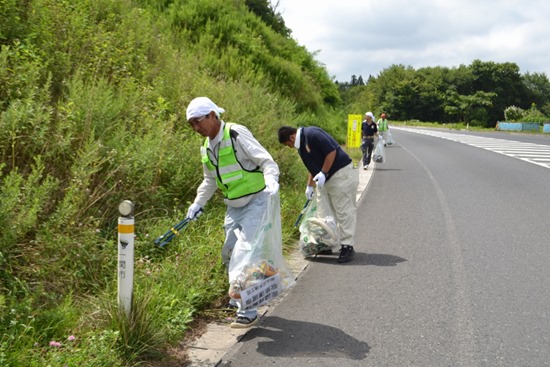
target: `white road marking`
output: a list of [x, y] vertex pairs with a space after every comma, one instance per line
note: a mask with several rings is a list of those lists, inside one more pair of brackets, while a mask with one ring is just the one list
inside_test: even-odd
[[418, 129], [392, 126], [391, 129], [400, 130], [427, 135], [457, 142], [484, 149], [515, 158], [550, 169], [550, 146], [532, 143], [527, 143], [509, 140], [494, 138], [482, 137], [469, 135], [422, 129]]

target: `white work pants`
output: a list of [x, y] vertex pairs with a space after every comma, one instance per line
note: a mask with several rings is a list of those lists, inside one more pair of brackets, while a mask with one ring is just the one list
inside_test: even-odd
[[340, 241], [341, 245], [354, 245], [354, 238], [356, 227], [356, 217], [357, 207], [356, 198], [359, 180], [358, 174], [358, 170], [353, 169], [353, 163], [352, 163], [340, 169], [332, 176], [329, 179], [322, 188], [318, 189], [317, 200], [318, 209], [320, 217], [325, 217], [327, 212], [326, 205], [330, 207], [338, 225]]
[[[224, 226], [226, 238], [222, 250], [222, 260], [227, 270], [229, 268], [229, 264], [233, 250], [238, 239], [236, 232], [239, 232], [239, 237], [245, 241], [252, 241], [259, 227], [262, 223], [263, 216], [267, 209], [269, 193], [261, 192], [254, 197], [250, 202], [242, 207], [227, 207]], [[240, 300], [233, 300], [232, 298], [231, 302], [235, 302], [238, 307], [237, 316], [247, 317], [253, 319], [257, 314], [257, 309], [241, 310]]]

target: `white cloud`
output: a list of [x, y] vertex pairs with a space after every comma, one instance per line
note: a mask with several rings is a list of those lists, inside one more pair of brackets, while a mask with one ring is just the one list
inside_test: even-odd
[[370, 75], [375, 76], [395, 63], [416, 68], [432, 66], [456, 67], [469, 64], [474, 60], [501, 62], [515, 62], [520, 68], [520, 72], [534, 72], [550, 74], [550, 28], [547, 20], [550, 16], [550, 1], [533, 0], [528, 3], [518, 0], [393, 0], [378, 1], [368, 0], [342, 0], [336, 1], [302, 0], [280, 0], [277, 10], [281, 13], [294, 38], [311, 52], [318, 52], [316, 59], [325, 65], [330, 75], [341, 81], [349, 81], [352, 75], [362, 75], [365, 80]]

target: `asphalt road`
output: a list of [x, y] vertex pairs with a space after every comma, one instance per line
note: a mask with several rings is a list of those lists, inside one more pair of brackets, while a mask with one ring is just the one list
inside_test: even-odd
[[[396, 144], [387, 148], [387, 162], [377, 165], [366, 194], [359, 203], [355, 260], [347, 264], [336, 264], [336, 256], [318, 257], [307, 269], [283, 301], [220, 362], [220, 366], [471, 366], [550, 366], [550, 169], [511, 157], [446, 139], [394, 129]], [[550, 139], [520, 135], [498, 134], [500, 139], [534, 142], [548, 148]]]

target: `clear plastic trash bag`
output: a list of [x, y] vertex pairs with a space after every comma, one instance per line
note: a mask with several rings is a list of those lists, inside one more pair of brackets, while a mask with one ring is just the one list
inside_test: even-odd
[[279, 194], [269, 196], [267, 209], [264, 213], [261, 224], [253, 240], [248, 242], [244, 241], [237, 235], [238, 240], [233, 250], [229, 264], [229, 294], [231, 298], [242, 299], [241, 309], [257, 307], [270, 302], [295, 283], [295, 279], [284, 258], [283, 253]]
[[317, 191], [305, 212], [303, 220], [299, 228], [300, 232], [300, 251], [305, 258], [312, 257], [321, 252], [332, 249], [339, 245], [339, 240], [337, 224], [330, 209], [326, 208], [324, 212], [328, 211], [331, 215], [320, 217], [317, 208]]
[[373, 160], [378, 163], [384, 163], [385, 161], [385, 152], [384, 141], [383, 139], [379, 139], [373, 153]]
[[389, 129], [387, 132], [387, 139], [386, 141], [387, 145], [393, 145], [394, 143], [395, 142], [391, 133]]

